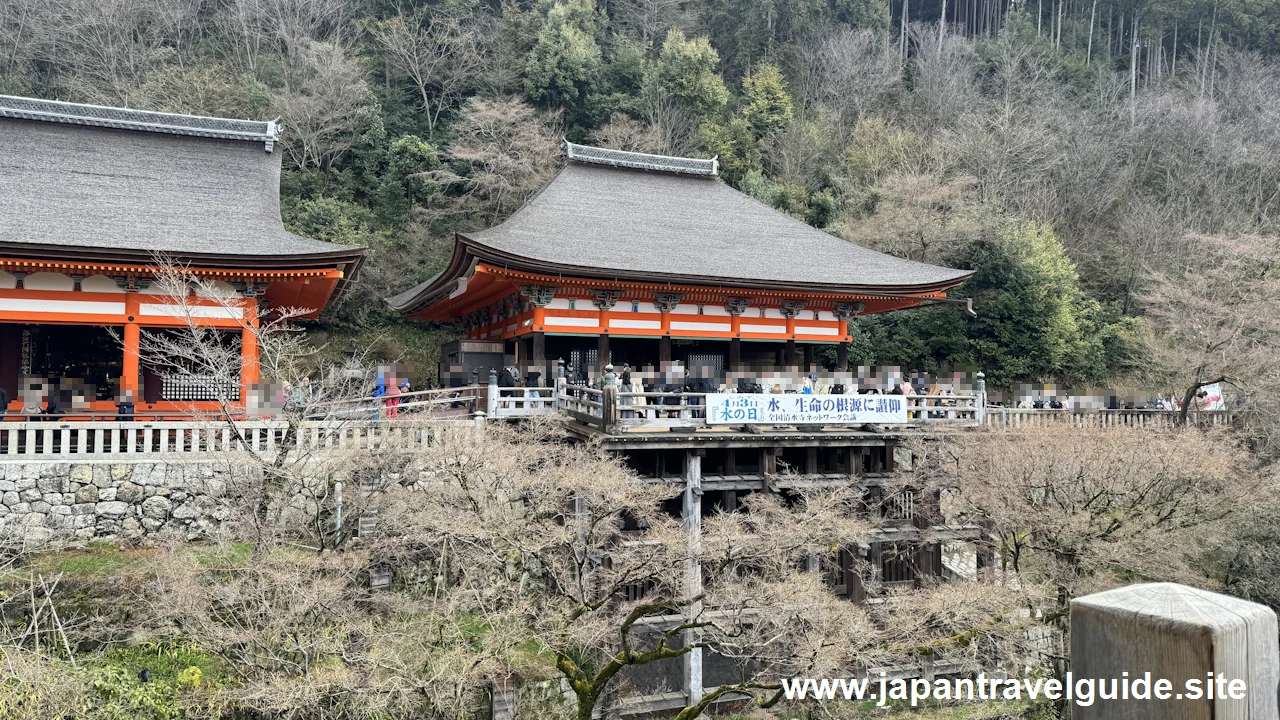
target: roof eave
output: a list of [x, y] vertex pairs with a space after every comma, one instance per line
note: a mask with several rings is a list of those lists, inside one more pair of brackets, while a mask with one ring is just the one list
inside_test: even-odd
[[[211, 253], [168, 252], [164, 254], [179, 262], [217, 268], [278, 269], [312, 267], [342, 262], [360, 264], [368, 252], [365, 248], [351, 247], [324, 252], [263, 255]], [[60, 260], [77, 260], [86, 262], [152, 264], [155, 258], [155, 252], [139, 249], [57, 245], [0, 241], [0, 255], [26, 259], [46, 258], [55, 252]]]
[[595, 268], [551, 263], [502, 252], [459, 233], [454, 254], [447, 269], [438, 275], [434, 281], [406, 302], [391, 307], [398, 312], [408, 314], [417, 312], [432, 304], [454, 287], [454, 282], [470, 263], [471, 258], [505, 267], [563, 276], [664, 283], [674, 285], [705, 285], [762, 290], [848, 294], [896, 298], [901, 296], [944, 292], [961, 284], [974, 274], [970, 271], [959, 271], [955, 277], [929, 283], [905, 285], [879, 285], [873, 286], [801, 283], [740, 279], [727, 280], [723, 277], [635, 272], [622, 273]]

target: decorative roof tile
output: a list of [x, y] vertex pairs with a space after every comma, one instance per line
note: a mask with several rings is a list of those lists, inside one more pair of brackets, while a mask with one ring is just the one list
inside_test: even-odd
[[181, 135], [262, 142], [266, 144], [268, 152], [279, 135], [280, 128], [277, 121], [252, 121], [165, 113], [0, 95], [0, 116], [21, 119]]
[[716, 176], [718, 172], [718, 161], [716, 157], [709, 160], [658, 155], [579, 145], [565, 141], [564, 153], [567, 159], [578, 162], [624, 168], [674, 173], [687, 175]]

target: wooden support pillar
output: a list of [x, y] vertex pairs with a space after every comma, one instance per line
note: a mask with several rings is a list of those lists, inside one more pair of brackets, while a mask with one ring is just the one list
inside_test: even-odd
[[867, 559], [870, 566], [870, 576], [873, 583], [878, 579], [882, 569], [882, 560], [883, 544], [879, 542], [873, 542], [869, 544]]
[[813, 369], [815, 365], [815, 346], [811, 344], [807, 344], [803, 348], [805, 371], [808, 371]]
[[776, 350], [776, 359], [775, 366], [778, 368], [782, 368], [785, 364], [785, 346], [779, 346]]
[[794, 365], [796, 362], [796, 341], [792, 339], [786, 341], [785, 344], [784, 354], [785, 354], [783, 365], [788, 367]]
[[[702, 494], [701, 463], [703, 450], [691, 450], [685, 452], [683, 511], [684, 528], [687, 539], [687, 553], [684, 562], [684, 593], [686, 598], [697, 596], [703, 592], [701, 566], [698, 557], [700, 553], [702, 514]], [[698, 647], [683, 656], [683, 682], [687, 705], [693, 705], [703, 698], [703, 658], [702, 649]], [[701, 616], [702, 602], [693, 602], [686, 608], [686, 621], [693, 622]], [[686, 643], [697, 642], [698, 635], [696, 630], [688, 630], [684, 639]]]
[[672, 341], [670, 336], [665, 336], [660, 337], [659, 348], [659, 356], [660, 370], [661, 368], [661, 363], [667, 363], [671, 361], [672, 351]]
[[546, 354], [545, 333], [541, 332], [534, 332], [532, 335], [532, 364], [536, 370], [542, 374], [540, 381], [546, 386], [554, 386], [554, 371], [548, 364]]
[[941, 576], [941, 544], [936, 542], [918, 543], [916, 548], [917, 554], [916, 563], [917, 567], [916, 582], [917, 587], [923, 584], [925, 578], [936, 578]]
[[256, 315], [250, 322], [250, 327], [242, 328], [241, 347], [240, 399], [248, 411], [254, 386], [258, 385], [260, 377], [259, 364], [259, 347], [258, 338], [255, 331], [257, 320]]
[[849, 600], [854, 603], [860, 605], [864, 604], [866, 600], [866, 592], [861, 573], [861, 562], [855, 562], [862, 559], [859, 551], [855, 557], [856, 548], [850, 548], [846, 553], [849, 560], [849, 565], [847, 573], [847, 595]]
[[777, 464], [776, 464], [778, 448], [771, 447], [761, 448], [761, 473], [768, 478], [776, 475], [777, 471]]
[[132, 289], [126, 289], [125, 300], [126, 322], [123, 329], [123, 355], [119, 389], [122, 395], [128, 394], [127, 400], [136, 403], [141, 402], [140, 383], [140, 326], [137, 321], [140, 311], [140, 303], [137, 292]]
[[514, 677], [509, 676], [493, 681], [491, 695], [491, 714], [492, 720], [516, 720], [516, 685]]
[[848, 344], [843, 341], [837, 344], [837, 357], [836, 370], [841, 371], [846, 371], [849, 369], [848, 352]]
[[597, 349], [597, 365], [596, 369], [599, 377], [603, 378], [605, 373], [605, 367], [611, 363], [610, 350], [610, 341], [608, 333], [603, 333], [598, 336]]
[[128, 322], [124, 325], [123, 336], [123, 361], [120, 379], [120, 391], [127, 396], [125, 400], [136, 403], [141, 402], [141, 396], [139, 390], [140, 364], [140, 326], [135, 322]]
[[980, 578], [987, 579], [995, 565], [995, 549], [996, 541], [993, 537], [994, 533], [991, 521], [986, 521], [981, 524], [982, 528], [982, 534], [975, 544], [975, 568]]
[[730, 338], [728, 363], [730, 371], [739, 371], [741, 368], [741, 338]]
[[806, 449], [806, 460], [805, 473], [811, 475], [818, 473], [818, 447], [811, 447]]

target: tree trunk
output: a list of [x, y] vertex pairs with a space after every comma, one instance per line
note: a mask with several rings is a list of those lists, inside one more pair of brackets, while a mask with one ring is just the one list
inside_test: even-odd
[[1092, 46], [1097, 0], [1093, 0], [1090, 18], [1086, 64], [1087, 65], [1091, 64], [1091, 58]]
[[1124, 16], [1122, 12], [1119, 17], [1119, 24], [1118, 35], [1116, 45], [1116, 55], [1122, 55], [1124, 51], [1124, 37], [1125, 39]]
[[1064, 2], [1059, 3], [1058, 25], [1056, 41], [1057, 48], [1061, 51], [1061, 40], [1064, 17]]
[[1131, 127], [1136, 124], [1136, 103], [1137, 81], [1137, 68], [1139, 48], [1138, 36], [1137, 32], [1138, 28], [1136, 13], [1133, 18], [1130, 34], [1131, 41], [1130, 46], [1130, 85]]
[[903, 0], [900, 23], [900, 60], [905, 63], [907, 55], [906, 53], [907, 41], [907, 32], [909, 5], [909, 0]]
[[946, 24], [946, 20], [947, 0], [942, 0], [939, 26], [938, 45], [938, 52], [941, 53], [945, 34]]
[[1170, 73], [1171, 79], [1176, 78], [1176, 63], [1177, 55], [1178, 33], [1178, 23], [1175, 23], [1175, 30], [1173, 38], [1173, 46], [1171, 60], [1171, 71]]

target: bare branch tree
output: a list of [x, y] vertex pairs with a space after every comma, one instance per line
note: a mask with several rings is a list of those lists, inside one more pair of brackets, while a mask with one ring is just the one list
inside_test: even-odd
[[660, 128], [632, 119], [624, 113], [614, 113], [608, 122], [592, 134], [593, 142], [604, 147], [627, 151], [662, 154], [666, 152]]
[[[762, 492], [745, 498], [740, 512], [705, 517], [695, 544], [681, 521], [661, 509], [673, 489], [636, 480], [612, 457], [592, 445], [546, 442], [530, 427], [514, 432], [490, 426], [481, 452], [440, 443], [417, 459], [418, 488], [391, 492], [378, 513], [384, 524], [376, 552], [429, 561], [436, 570], [431, 590], [436, 598], [453, 598], [463, 617], [482, 622], [491, 631], [474, 641], [487, 650], [534, 646], [551, 659], [552, 673], [569, 684], [580, 720], [614, 707], [621, 697], [616, 689], [634, 667], [676, 661], [694, 651], [714, 653], [737, 667], [737, 680], [713, 687], [676, 717], [692, 720], [725, 692], [741, 693], [768, 707], [781, 699], [778, 677], [835, 675], [886, 662], [909, 662], [923, 644], [944, 657], [972, 652], [959, 638], [978, 637], [999, 646], [1001, 634], [1018, 635], [995, 608], [1011, 601], [1005, 590], [984, 591], [948, 624], [936, 624], [934, 614], [886, 613], [885, 618], [833, 595], [820, 573], [801, 570], [814, 558], [829, 569], [836, 548], [857, 545], [868, 530], [859, 514], [860, 498], [844, 489], [829, 489], [787, 497]], [[936, 595], [936, 602], [954, 607], [957, 590]], [[688, 580], [690, 563], [701, 568], [699, 583]]]
[[448, 169], [428, 173], [431, 179], [444, 185], [455, 185], [461, 193], [429, 209], [435, 217], [469, 216], [478, 224], [492, 224], [519, 207], [529, 195], [544, 185], [551, 175], [559, 156], [557, 125], [558, 116], [538, 117], [530, 106], [516, 98], [481, 99], [473, 97], [464, 107], [457, 126], [459, 138], [450, 145], [446, 155], [471, 167], [465, 176]]
[[871, 30], [844, 27], [816, 41], [802, 50], [807, 81], [800, 89], [806, 103], [815, 102], [833, 111], [839, 122], [846, 126], [854, 124], [871, 110], [884, 94], [901, 81], [901, 63], [887, 36]]
[[376, 103], [366, 83], [365, 75], [357, 63], [336, 43], [316, 41], [297, 53], [293, 71], [285, 88], [274, 94], [274, 101], [282, 114], [288, 132], [283, 137], [285, 148], [293, 162], [300, 167], [311, 166], [325, 168], [355, 145], [364, 129], [376, 112]]
[[1256, 427], [1274, 441], [1275, 395], [1280, 369], [1280, 276], [1276, 272], [1280, 246], [1274, 238], [1247, 236], [1199, 236], [1192, 253], [1178, 269], [1152, 270], [1143, 299], [1155, 333], [1148, 345], [1150, 359], [1156, 363], [1155, 378], [1165, 386], [1177, 388], [1183, 396], [1182, 417], [1195, 409], [1197, 392], [1206, 385], [1225, 382], [1236, 388], [1244, 409], [1263, 414], [1265, 420]]
[[475, 33], [456, 19], [432, 17], [420, 10], [407, 16], [402, 13], [372, 25], [373, 33], [383, 49], [387, 62], [411, 80], [418, 93], [427, 123], [429, 136], [434, 136], [441, 113], [457, 104], [476, 80], [483, 66], [483, 58]]

